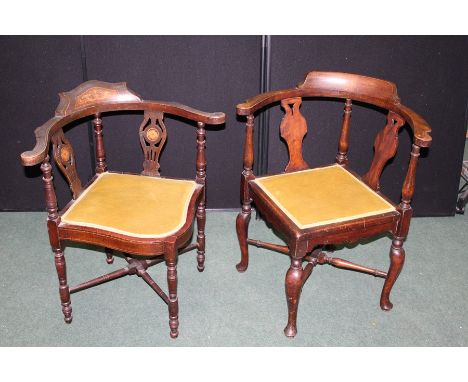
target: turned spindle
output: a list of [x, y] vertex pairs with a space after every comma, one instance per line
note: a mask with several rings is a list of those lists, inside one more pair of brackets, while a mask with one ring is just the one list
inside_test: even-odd
[[342, 127], [341, 130], [338, 148], [338, 153], [336, 157], [336, 163], [341, 164], [339, 165], [344, 165], [348, 163], [348, 159], [347, 154], [349, 146], [348, 139], [350, 122], [352, 110], [352, 99], [346, 99], [343, 115]]
[[93, 122], [94, 129], [95, 133], [96, 151], [96, 173], [102, 173], [107, 171], [106, 157], [103, 136], [103, 128], [102, 121], [100, 113], [96, 113]]
[[47, 155], [44, 159], [40, 167], [43, 174], [42, 178], [44, 183], [43, 186], [45, 195], [46, 209], [48, 213], [48, 220], [54, 220], [58, 218], [57, 201], [53, 183], [52, 166], [50, 165], [49, 156]]
[[198, 122], [197, 127], [197, 151], [196, 170], [197, 168], [196, 177], [196, 182], [204, 185], [204, 187], [201, 199], [197, 208], [197, 215], [196, 213], [197, 221], [197, 268], [201, 273], [204, 269], [205, 255], [205, 228], [206, 218], [205, 203], [206, 189], [205, 191], [206, 183], [206, 163], [205, 150], [206, 138], [205, 124], [201, 122]]

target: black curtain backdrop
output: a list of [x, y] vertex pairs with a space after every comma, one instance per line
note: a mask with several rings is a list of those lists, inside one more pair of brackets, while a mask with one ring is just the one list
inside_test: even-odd
[[[221, 129], [208, 127], [207, 142], [208, 208], [238, 208], [244, 132], [244, 120], [235, 117], [235, 105], [258, 93], [260, 86], [261, 36], [130, 36], [45, 36], [41, 37], [1, 36], [0, 41], [1, 56], [0, 71], [2, 75], [0, 122], [2, 138], [0, 155], [2, 182], [0, 189], [0, 210], [43, 211], [44, 205], [39, 167], [23, 169], [19, 160], [20, 153], [33, 147], [35, 142], [33, 130], [52, 116], [58, 103], [57, 92], [70, 90], [87, 78], [113, 82], [126, 81], [129, 87], [146, 99], [177, 101], [202, 110], [226, 112], [227, 122]], [[434, 142], [430, 150], [423, 153], [419, 163], [414, 201], [415, 214], [419, 216], [453, 215], [465, 140], [467, 91], [468, 41], [467, 37], [371, 36], [271, 36], [271, 90], [295, 86], [309, 70], [345, 71], [383, 78], [396, 83], [403, 103], [420, 113], [432, 125]], [[309, 131], [304, 144], [305, 159], [313, 166], [332, 162], [336, 154], [343, 104], [336, 101], [311, 100], [303, 103], [302, 110], [308, 121]], [[143, 159], [137, 133], [142, 115], [112, 115], [104, 118], [104, 133], [109, 169], [136, 172], [141, 171]], [[193, 177], [195, 173], [195, 127], [166, 116], [168, 139], [161, 158], [161, 173], [168, 176]], [[363, 174], [371, 163], [374, 136], [385, 125], [385, 113], [356, 104], [352, 114], [349, 155], [352, 167]], [[407, 166], [411, 142], [408, 128], [400, 132], [400, 146], [396, 157], [383, 173], [381, 189], [397, 203]], [[278, 105], [270, 109], [267, 172], [281, 171], [287, 163], [287, 148], [279, 138], [279, 123], [283, 114]], [[88, 139], [88, 124], [84, 122], [66, 132], [75, 149], [79, 174], [85, 183], [92, 175], [92, 144]], [[58, 170], [54, 169], [59, 206], [63, 207], [70, 197], [68, 187]]]

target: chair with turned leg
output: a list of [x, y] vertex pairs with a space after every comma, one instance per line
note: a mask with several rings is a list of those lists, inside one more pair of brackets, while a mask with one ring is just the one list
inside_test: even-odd
[[[23, 166], [33, 166], [41, 163], [46, 204], [48, 214], [47, 225], [59, 280], [59, 290], [64, 318], [67, 323], [72, 322], [71, 294], [127, 275], [136, 275], [142, 278], [162, 299], [168, 305], [170, 334], [173, 339], [178, 336], [177, 258], [180, 254], [196, 249], [198, 270], [203, 272], [205, 257], [205, 195], [206, 173], [205, 144], [205, 124], [218, 125], [224, 123], [224, 113], [206, 113], [177, 103], [149, 101], [143, 100], [123, 83], [109, 83], [98, 81], [87, 81], [68, 93], [60, 93], [60, 102], [54, 117], [35, 130], [37, 144], [32, 150], [20, 154]], [[142, 174], [132, 174], [109, 171], [107, 167], [102, 118], [112, 112], [141, 113], [144, 117], [139, 129], [139, 139], [144, 155]], [[164, 120], [165, 114], [196, 122], [196, 174], [194, 179], [180, 179], [161, 177], [159, 170], [159, 156], [168, 136]], [[127, 265], [123, 268], [72, 287], [68, 285], [64, 249], [68, 242], [88, 243], [105, 249], [107, 264], [113, 264], [113, 251], [122, 251]], [[70, 142], [64, 133], [63, 128], [90, 117], [94, 126], [96, 149], [96, 174], [87, 185], [83, 186], [77, 174], [74, 151]], [[49, 151], [58, 167], [68, 182], [72, 193], [72, 199], [62, 210], [58, 209], [52, 174]], [[162, 262], [166, 263], [168, 294], [164, 292], [148, 273], [147, 268]], [[195, 216], [198, 228], [196, 242], [191, 244]]]
[[[308, 72], [304, 81], [294, 88], [260, 94], [237, 106], [237, 115], [246, 117], [246, 126], [241, 183], [241, 194], [242, 208], [236, 220], [236, 227], [242, 259], [237, 265], [238, 272], [246, 272], [249, 261], [249, 244], [289, 255], [291, 263], [286, 273], [285, 284], [288, 312], [288, 320], [284, 331], [286, 336], [293, 337], [297, 334], [297, 312], [302, 287], [316, 265], [329, 264], [335, 267], [363, 272], [385, 279], [379, 304], [384, 311], [392, 309], [390, 294], [404, 264], [405, 254], [403, 243], [408, 233], [412, 212], [410, 204], [414, 192], [416, 167], [421, 148], [429, 147], [431, 143], [430, 128], [425, 120], [400, 102], [395, 84], [384, 80], [354, 74], [329, 72]], [[338, 151], [335, 163], [314, 169], [304, 159], [302, 153], [302, 143], [307, 131], [307, 123], [300, 110], [304, 97], [326, 99], [342, 99], [344, 103], [343, 121], [338, 140]], [[267, 106], [279, 102], [285, 113], [280, 126], [280, 135], [286, 143], [289, 154], [289, 161], [283, 173], [256, 177], [253, 171], [254, 155], [254, 116]], [[348, 157], [348, 140], [353, 100], [388, 110], [386, 126], [377, 135], [374, 142], [374, 156], [368, 171], [360, 177], [351, 169]], [[332, 246], [356, 242], [385, 232], [393, 236], [390, 251], [390, 265], [387, 272], [374, 269], [330, 256], [326, 250]], [[406, 122], [413, 132], [413, 143], [407, 173], [403, 183], [400, 204], [394, 204], [380, 190], [379, 180], [386, 163], [395, 156], [398, 145], [398, 132]], [[286, 246], [249, 238], [248, 233], [252, 203], [269, 224], [284, 237]]]

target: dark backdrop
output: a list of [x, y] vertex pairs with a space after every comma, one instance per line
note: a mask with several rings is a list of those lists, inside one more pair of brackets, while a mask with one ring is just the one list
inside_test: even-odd
[[[1, 60], [0, 125], [2, 140], [0, 151], [1, 167], [0, 210], [44, 210], [39, 168], [23, 170], [18, 154], [34, 146], [33, 129], [52, 116], [58, 101], [57, 92], [71, 90], [85, 79], [97, 79], [110, 82], [127, 81], [129, 86], [144, 98], [180, 102], [202, 110], [227, 112], [227, 123], [221, 130], [211, 129], [207, 132], [208, 186], [208, 208], [235, 208], [239, 206], [239, 180], [244, 129], [243, 122], [236, 119], [234, 105], [257, 93], [260, 87], [261, 38], [257, 36], [143, 36], [29, 37], [0, 37]], [[273, 36], [271, 43], [271, 89], [291, 87], [301, 80], [305, 72], [315, 69], [353, 72], [387, 79], [396, 83], [403, 102], [424, 116], [433, 128], [434, 144], [419, 162], [414, 204], [416, 215], [450, 215], [454, 213], [459, 175], [463, 153], [467, 91], [467, 57], [468, 45], [466, 37], [379, 37]], [[343, 104], [339, 102], [309, 101], [303, 103], [303, 111], [308, 120], [309, 132], [305, 140], [305, 158], [312, 166], [332, 162], [336, 154]], [[142, 159], [137, 134], [141, 116], [110, 116], [104, 119], [105, 142], [110, 170], [140, 171]], [[195, 132], [192, 126], [167, 117], [168, 141], [161, 157], [161, 170], [164, 175], [191, 177], [195, 174]], [[366, 171], [372, 156], [372, 145], [376, 133], [385, 123], [385, 115], [378, 111], [354, 105], [352, 118], [349, 154], [353, 168], [362, 173]], [[398, 201], [410, 148], [410, 138], [407, 130], [402, 129], [398, 154], [391, 165], [384, 170], [382, 188], [393, 200]], [[77, 154], [79, 174], [85, 182], [92, 176], [92, 144], [88, 140], [88, 125], [84, 123], [67, 132]], [[268, 173], [283, 169], [287, 161], [286, 147], [279, 139], [278, 125], [283, 112], [276, 106], [270, 114]], [[68, 186], [56, 170], [58, 201], [62, 207], [69, 197]]]
[[[0, 62], [2, 81], [0, 124], [3, 139], [1, 150], [3, 185], [0, 189], [0, 210], [44, 210], [39, 167], [23, 170], [19, 160], [20, 153], [33, 147], [35, 142], [33, 130], [52, 116], [58, 102], [57, 92], [70, 90], [82, 82], [84, 77], [112, 82], [126, 81], [129, 87], [146, 99], [176, 101], [204, 111], [224, 111], [227, 116], [227, 125], [216, 129], [207, 125], [207, 156], [208, 208], [237, 207], [239, 197], [239, 182], [242, 165], [243, 123], [236, 120], [235, 104], [259, 91], [261, 36], [155, 36], [151, 37], [110, 36], [100, 37], [84, 36], [81, 46], [79, 37], [0, 37], [0, 49], [6, 56]], [[107, 161], [110, 170], [141, 172], [143, 157], [138, 136], [138, 129], [142, 119], [141, 115], [120, 116], [103, 117]], [[166, 176], [195, 177], [196, 130], [193, 126], [167, 117], [164, 122], [168, 130], [168, 139], [161, 156], [161, 173]], [[66, 132], [76, 152], [78, 172], [85, 183], [93, 174], [88, 139], [88, 127], [85, 123]], [[59, 206], [64, 206], [71, 196], [68, 187], [58, 170], [54, 169]], [[82, 64], [83, 53], [85, 57], [85, 68]]]

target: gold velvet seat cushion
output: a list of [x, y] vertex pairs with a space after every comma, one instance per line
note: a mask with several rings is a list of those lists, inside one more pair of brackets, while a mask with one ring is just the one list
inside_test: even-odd
[[332, 165], [327, 167], [313, 169], [258, 178], [254, 181], [283, 212], [301, 229], [314, 227], [395, 211], [393, 206], [365, 184], [339, 165]]
[[188, 180], [178, 180], [126, 174], [106, 173], [101, 174], [79, 197], [62, 217], [61, 221], [70, 224], [92, 227], [123, 234], [138, 237], [155, 238], [167, 236], [179, 230], [185, 223], [190, 200], [196, 188], [196, 182]]

